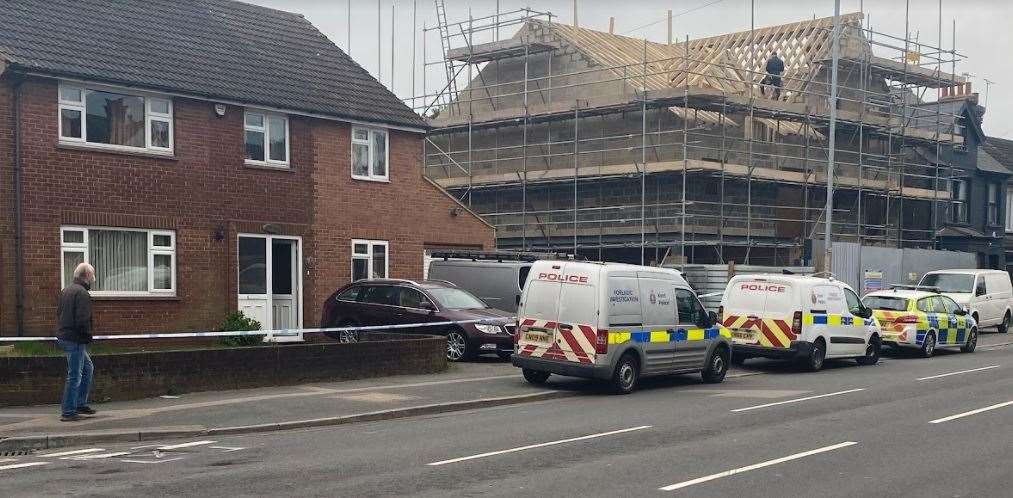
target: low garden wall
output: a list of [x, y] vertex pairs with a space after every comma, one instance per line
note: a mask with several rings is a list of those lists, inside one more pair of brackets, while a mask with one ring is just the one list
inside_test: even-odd
[[[392, 375], [434, 373], [447, 369], [445, 337], [402, 335], [386, 333], [362, 333], [360, 343], [275, 344], [260, 346], [103, 354], [92, 354], [95, 372], [91, 401], [140, 399], [162, 395], [214, 390], [224, 390], [364, 378]], [[60, 401], [66, 373], [66, 362], [63, 356], [0, 356], [0, 407], [39, 404], [54, 404]]]

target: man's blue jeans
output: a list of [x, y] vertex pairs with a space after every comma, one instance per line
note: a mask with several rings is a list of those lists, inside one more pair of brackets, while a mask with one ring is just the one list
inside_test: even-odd
[[58, 344], [63, 350], [67, 359], [67, 377], [61, 406], [62, 416], [71, 416], [77, 413], [77, 408], [87, 406], [94, 368], [85, 345], [59, 339]]

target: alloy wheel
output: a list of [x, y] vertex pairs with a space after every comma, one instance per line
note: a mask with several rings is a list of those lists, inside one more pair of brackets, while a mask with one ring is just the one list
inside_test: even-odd
[[459, 361], [464, 357], [467, 346], [466, 339], [459, 333], [461, 332], [453, 331], [447, 335], [447, 358], [452, 361]]

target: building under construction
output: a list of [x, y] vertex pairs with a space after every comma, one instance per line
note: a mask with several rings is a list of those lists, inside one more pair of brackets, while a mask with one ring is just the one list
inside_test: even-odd
[[[444, 58], [426, 64], [443, 66], [449, 82], [412, 100], [434, 125], [425, 148], [425, 173], [496, 226], [499, 248], [572, 252], [595, 259], [644, 263], [745, 263], [767, 265], [809, 264], [814, 240], [824, 237], [830, 156], [832, 18], [813, 19], [706, 38], [654, 42], [553, 22], [552, 14], [523, 10], [449, 24], [437, 1], [441, 24], [427, 31], [439, 37]], [[952, 103], [971, 101], [970, 84], [955, 74], [958, 52], [876, 32], [863, 25], [862, 13], [839, 16], [838, 93], [834, 152], [832, 230], [834, 240], [893, 247], [939, 247], [939, 235], [961, 201], [950, 197], [956, 162], [963, 161], [979, 117]], [[779, 93], [765, 79], [765, 63], [775, 51], [785, 64]]]

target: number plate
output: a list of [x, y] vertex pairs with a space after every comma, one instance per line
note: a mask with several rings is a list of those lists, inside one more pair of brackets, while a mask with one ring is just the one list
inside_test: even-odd
[[532, 332], [528, 332], [523, 335], [523, 340], [527, 342], [546, 343], [552, 343], [552, 338], [548, 334], [542, 333]]
[[754, 331], [750, 330], [732, 330], [732, 336], [733, 340], [740, 342], [756, 342], [756, 335]]

